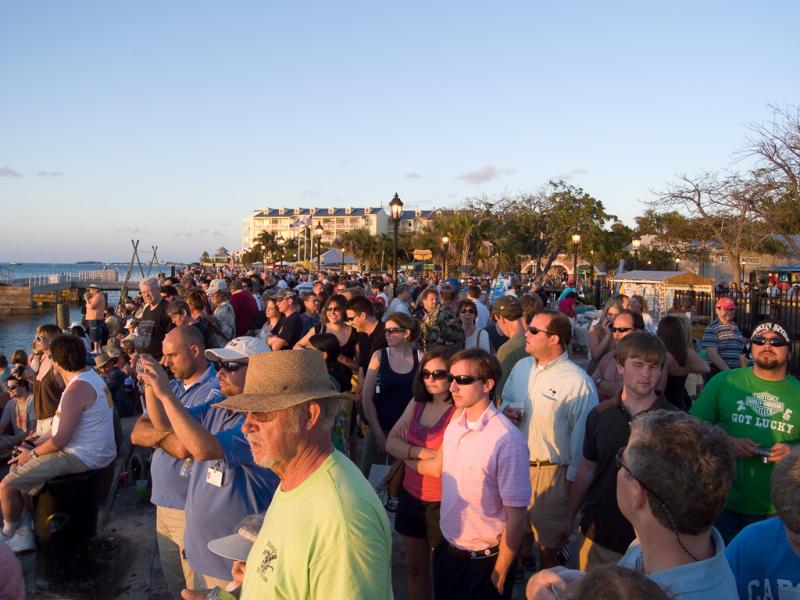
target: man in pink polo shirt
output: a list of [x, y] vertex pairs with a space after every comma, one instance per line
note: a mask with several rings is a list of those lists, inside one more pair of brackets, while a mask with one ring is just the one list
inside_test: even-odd
[[419, 470], [442, 475], [442, 493], [440, 523], [443, 539], [434, 551], [433, 562], [434, 589], [437, 600], [473, 598], [490, 599], [511, 599], [514, 577], [514, 559], [527, 525], [527, 506], [532, 492], [528, 476], [529, 452], [525, 438], [507, 418], [497, 411], [492, 401], [492, 394], [501, 374], [500, 365], [496, 358], [478, 347], [455, 353], [449, 364], [451, 390], [455, 406], [464, 412], [452, 419], [445, 432], [441, 451], [436, 458], [419, 462]]

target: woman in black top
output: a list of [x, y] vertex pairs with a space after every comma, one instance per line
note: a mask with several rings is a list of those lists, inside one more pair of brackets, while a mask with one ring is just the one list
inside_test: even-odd
[[686, 380], [690, 373], [706, 374], [710, 369], [708, 365], [694, 350], [690, 344], [691, 338], [688, 327], [680, 317], [670, 315], [662, 318], [658, 325], [657, 334], [664, 344], [667, 350], [667, 360], [658, 389], [662, 390], [667, 400], [675, 406], [688, 411], [691, 406], [691, 399], [685, 388]]
[[356, 359], [356, 349], [358, 342], [358, 332], [344, 321], [346, 300], [344, 296], [338, 294], [332, 296], [327, 300], [321, 313], [321, 322], [310, 329], [304, 337], [295, 345], [296, 349], [308, 349], [315, 348], [310, 339], [316, 334], [329, 333], [335, 335], [340, 344], [338, 361], [353, 371], [357, 366]]
[[366, 375], [362, 395], [363, 409], [370, 428], [369, 434], [366, 441], [361, 466], [363, 472], [368, 475], [371, 466], [377, 459], [381, 462], [386, 461], [385, 448], [388, 433], [402, 414], [413, 395], [413, 385], [419, 364], [418, 352], [414, 347], [414, 343], [419, 335], [419, 325], [415, 319], [402, 313], [391, 313], [385, 322], [386, 348], [377, 351], [372, 355]]

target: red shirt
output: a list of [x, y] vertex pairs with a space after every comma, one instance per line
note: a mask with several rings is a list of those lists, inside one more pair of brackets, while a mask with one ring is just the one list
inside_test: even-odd
[[259, 311], [255, 299], [250, 292], [246, 290], [231, 294], [230, 303], [234, 310], [236, 320], [235, 337], [243, 336], [247, 332], [254, 317]]
[[[420, 420], [425, 404], [417, 401], [407, 430], [406, 437], [409, 444], [423, 447], [433, 450], [438, 450], [442, 443], [444, 432], [454, 411], [454, 406], [450, 407], [431, 428], [421, 425]], [[403, 483], [404, 488], [415, 498], [428, 502], [439, 502], [441, 498], [441, 477], [424, 476], [412, 468], [406, 468]]]

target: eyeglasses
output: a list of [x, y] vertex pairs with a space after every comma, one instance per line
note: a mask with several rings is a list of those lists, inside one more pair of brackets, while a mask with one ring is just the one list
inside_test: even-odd
[[389, 328], [385, 328], [385, 332], [386, 334], [395, 335], [403, 332], [406, 329], [399, 327], [393, 327]]
[[751, 344], [758, 346], [763, 346], [768, 344], [772, 347], [783, 347], [788, 346], [788, 342], [784, 339], [780, 337], [772, 338], [767, 338], [760, 336], [751, 338]]
[[277, 411], [266, 411], [264, 412], [251, 412], [248, 414], [252, 415], [253, 419], [259, 422], [263, 423], [273, 421], [277, 417], [278, 413]]
[[451, 382], [455, 381], [459, 385], [471, 385], [478, 381], [483, 381], [483, 379], [479, 377], [475, 376], [463, 375], [456, 375], [448, 374], [448, 380]]
[[614, 333], [626, 333], [631, 331], [635, 328], [629, 327], [613, 327], [613, 326], [609, 329]]
[[449, 379], [449, 373], [445, 370], [438, 370], [430, 371], [426, 369], [422, 369], [421, 374], [423, 380], [428, 379], [432, 379], [436, 381], [440, 380]]
[[631, 478], [637, 482], [660, 504], [667, 516], [673, 533], [684, 552], [696, 562], [700, 560], [692, 554], [685, 546], [681, 540], [673, 517], [667, 505], [658, 495], [636, 476], [624, 462], [622, 456], [627, 446], [622, 446], [617, 452], [615, 456], [615, 461], [617, 469], [623, 468], [628, 473]]
[[549, 335], [559, 335], [557, 334], [544, 329], [540, 329], [532, 325], [528, 327], [528, 331], [534, 336], [540, 333], [545, 333]]
[[245, 367], [247, 367], [247, 363], [236, 362], [232, 361], [213, 361], [214, 366], [217, 371], [224, 370], [232, 373], [237, 371]]

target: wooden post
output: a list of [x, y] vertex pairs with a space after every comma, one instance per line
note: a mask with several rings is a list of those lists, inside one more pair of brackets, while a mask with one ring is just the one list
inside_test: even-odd
[[69, 328], [70, 323], [69, 306], [68, 304], [58, 303], [56, 306], [56, 311], [57, 323], [58, 327], [65, 330]]

